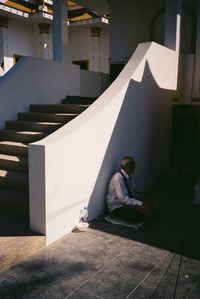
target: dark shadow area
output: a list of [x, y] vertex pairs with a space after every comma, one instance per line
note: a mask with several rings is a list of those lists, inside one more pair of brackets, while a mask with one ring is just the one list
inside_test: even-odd
[[[37, 259], [29, 262], [27, 261], [16, 265], [6, 272], [10, 279], [5, 279], [4, 284], [0, 283], [1, 286], [0, 291], [0, 297], [3, 298], [24, 298], [40, 298], [65, 298], [72, 290], [76, 288], [77, 284], [80, 284], [82, 279], [87, 278], [87, 275], [91, 273], [96, 270], [95, 265], [81, 261], [63, 260], [59, 262], [51, 258], [45, 259], [43, 256], [43, 260]], [[14, 278], [12, 275], [13, 272]]]
[[194, 206], [192, 202], [192, 183], [180, 177], [172, 177], [171, 179], [167, 178], [162, 182], [154, 187], [150, 188], [145, 194], [152, 196], [160, 201], [160, 210], [159, 215], [145, 222], [143, 226], [136, 231], [129, 228], [117, 225], [113, 225], [105, 221], [102, 217], [90, 224], [93, 229], [99, 229], [108, 233], [114, 234], [128, 238], [166, 250], [195, 259], [200, 260], [200, 242], [199, 238], [200, 216], [200, 206]]
[[[168, 144], [169, 148], [165, 147], [162, 142], [160, 144], [160, 138], [168, 138], [169, 131], [163, 131], [162, 117], [165, 107], [165, 100], [169, 99], [169, 91], [159, 88], [155, 82], [147, 63], [142, 82], [146, 82], [145, 93], [140, 83], [131, 81], [115, 127], [94, 188], [88, 208], [89, 212], [93, 210], [98, 203], [98, 194], [101, 194], [100, 202], [102, 199], [102, 191], [99, 186], [106, 186], [103, 191], [105, 196], [108, 183], [111, 177], [118, 169], [121, 158], [126, 155], [132, 155], [136, 161], [136, 185], [140, 192], [143, 185], [148, 187], [147, 193], [160, 201], [160, 216], [146, 222], [143, 227], [136, 231], [120, 226], [110, 224], [100, 217], [98, 220], [91, 223], [92, 228], [98, 230], [132, 239], [180, 254], [192, 258], [200, 260], [200, 241], [198, 237], [200, 224], [200, 208], [192, 204], [192, 197], [193, 183], [191, 179], [187, 177], [175, 175], [170, 177], [166, 175], [168, 170], [166, 166], [169, 165], [169, 160], [165, 159], [165, 151], [171, 150], [171, 144]], [[132, 113], [131, 108], [131, 102], [136, 95], [137, 101], [141, 101], [141, 106], [137, 104], [137, 112], [133, 115], [138, 115], [138, 120], [137, 118], [130, 124], [129, 120]], [[154, 108], [150, 105], [145, 107], [140, 95], [155, 97], [154, 104]], [[133, 131], [132, 144], [130, 147], [129, 133], [131, 129]], [[146, 170], [146, 168], [157, 174], [153, 178], [151, 172]], [[141, 126], [145, 120], [145, 127]], [[140, 184], [141, 180], [144, 183]], [[156, 102], [158, 105], [156, 109]], [[160, 163], [164, 161], [162, 165]]]
[[148, 63], [146, 63], [142, 80], [145, 85], [130, 79], [130, 81], [111, 136], [107, 148], [90, 200], [88, 208], [89, 212], [98, 209], [98, 205], [102, 205], [102, 200], [105, 196], [108, 184], [111, 177], [118, 169], [121, 158], [126, 155], [131, 155], [135, 158], [137, 166], [135, 181], [139, 192], [155, 183], [160, 173], [164, 173], [168, 165], [170, 147], [170, 139], [169, 137], [171, 128], [171, 116], [172, 110], [169, 104], [169, 99], [173, 92], [160, 88], [156, 83], [151, 73]]
[[30, 231], [29, 224], [29, 209], [28, 192], [23, 192], [12, 190], [0, 189], [0, 207], [1, 205], [0, 214], [0, 237], [7, 236], [33, 236], [39, 234]]
[[[90, 223], [90, 228], [87, 232], [71, 233], [43, 250], [7, 270], [0, 275], [0, 298], [10, 299], [35, 298], [105, 298], [127, 298], [128, 294], [132, 294], [131, 298], [174, 298], [174, 294], [178, 293], [177, 298], [185, 298], [196, 287], [198, 293], [199, 267], [199, 262], [171, 253], [160, 250], [158, 247], [180, 252], [190, 240], [185, 233], [189, 233], [188, 218], [186, 222], [185, 216], [190, 205], [188, 201], [190, 190], [182, 187], [182, 181], [179, 185], [177, 180], [166, 180], [147, 192], [147, 193], [160, 199], [162, 203], [161, 207], [164, 214], [161, 219], [155, 219], [146, 223], [141, 229], [137, 231], [108, 223], [102, 217]], [[179, 282], [176, 293], [176, 287], [177, 275]], [[181, 271], [177, 272], [181, 263]], [[145, 244], [150, 244], [157, 247], [152, 247]], [[177, 218], [177, 207], [179, 212]], [[186, 250], [182, 253], [187, 254]], [[135, 240], [140, 242], [131, 242]]]
[[16, 191], [12, 190], [0, 189], [0, 207], [1, 205], [0, 214], [0, 271], [7, 269], [18, 262], [34, 252], [41, 248], [45, 245], [45, 237], [38, 234], [34, 232], [30, 231], [29, 222], [29, 212], [28, 193]]

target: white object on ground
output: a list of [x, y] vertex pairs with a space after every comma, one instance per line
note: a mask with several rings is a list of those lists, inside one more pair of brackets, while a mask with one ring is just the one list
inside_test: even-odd
[[77, 225], [78, 230], [82, 232], [88, 231], [87, 230], [89, 226], [90, 225], [86, 222], [79, 222]]
[[109, 216], [105, 216], [104, 219], [113, 224], [115, 224], [122, 225], [127, 227], [131, 227], [137, 230], [138, 229], [144, 224], [144, 222], [136, 223], [135, 224], [128, 221], [117, 218], [112, 217], [108, 215]]

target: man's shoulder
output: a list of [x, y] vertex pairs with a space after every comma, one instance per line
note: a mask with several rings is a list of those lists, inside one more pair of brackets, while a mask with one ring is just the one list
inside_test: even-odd
[[119, 172], [117, 172], [112, 176], [111, 180], [115, 181], [116, 180], [122, 180], [123, 178], [122, 174], [118, 171]]

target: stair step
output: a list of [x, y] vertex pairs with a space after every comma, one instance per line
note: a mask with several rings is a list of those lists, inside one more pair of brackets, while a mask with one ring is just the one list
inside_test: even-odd
[[27, 112], [29, 113], [20, 113], [18, 114], [18, 118], [19, 120], [32, 121], [42, 121], [53, 122], [66, 123], [70, 121], [78, 115], [77, 113], [72, 114], [68, 113], [43, 113], [35, 112], [37, 113], [31, 112]]
[[13, 141], [27, 143], [31, 143], [42, 139], [48, 135], [48, 134], [42, 132], [28, 131], [20, 131], [8, 130], [4, 129], [6, 130], [0, 130], [0, 140], [7, 141]]
[[28, 121], [24, 121], [18, 120], [20, 121], [7, 121], [6, 124], [6, 129], [23, 130], [39, 131], [46, 132], [53, 132], [58, 129], [63, 125], [62, 123], [50, 122], [38, 122]]
[[0, 186], [5, 188], [9, 188], [17, 190], [27, 191], [28, 189], [28, 174], [21, 172], [12, 171], [10, 170], [8, 171], [0, 169]]
[[62, 103], [65, 104], [83, 104], [90, 105], [94, 102], [95, 102], [97, 98], [92, 97], [88, 97], [74, 96], [66, 96], [65, 99], [62, 100]]
[[22, 155], [27, 155], [28, 153], [28, 146], [26, 144], [18, 142], [10, 141], [0, 141], [0, 153], [4, 154], [13, 155], [11, 154]]
[[10, 155], [0, 154], [0, 169], [7, 170], [28, 171], [28, 161], [27, 157], [19, 156], [14, 156]]
[[67, 113], [80, 113], [82, 112], [89, 107], [89, 105], [79, 104], [45, 104], [47, 105], [42, 104], [40, 105], [30, 105], [30, 112], [42, 112]]

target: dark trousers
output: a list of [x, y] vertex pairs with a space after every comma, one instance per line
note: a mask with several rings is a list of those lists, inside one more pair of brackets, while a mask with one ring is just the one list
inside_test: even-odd
[[121, 207], [116, 209], [110, 214], [113, 216], [127, 221], [131, 221], [133, 223], [138, 223], [143, 221], [146, 220], [146, 217], [142, 215], [141, 215], [132, 209], [128, 207]]

